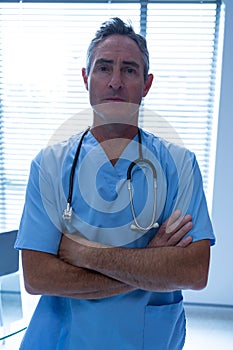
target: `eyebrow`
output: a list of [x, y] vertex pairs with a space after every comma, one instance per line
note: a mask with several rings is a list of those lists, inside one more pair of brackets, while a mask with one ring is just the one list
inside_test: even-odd
[[140, 68], [139, 64], [134, 61], [123, 61], [123, 64], [132, 66], [136, 68]]
[[108, 60], [103, 58], [99, 58], [101, 59], [96, 60], [95, 65], [98, 64], [105, 64], [103, 63], [113, 64], [113, 60]]
[[[103, 63], [107, 64], [105, 63], [109, 64], [113, 64], [114, 62], [113, 60], [103, 59], [105, 58], [102, 58], [98, 59], [95, 63], [95, 65], [100, 64], [105, 64]], [[140, 67], [139, 64], [134, 61], [123, 61], [122, 63], [125, 65], [129, 65], [135, 67], [135, 68], [139, 68]]]

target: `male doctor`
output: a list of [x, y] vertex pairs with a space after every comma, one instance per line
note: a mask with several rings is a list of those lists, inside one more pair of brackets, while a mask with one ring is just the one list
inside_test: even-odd
[[[85, 133], [74, 135], [66, 141], [43, 149], [32, 162], [24, 209], [15, 248], [22, 250], [22, 260], [26, 290], [31, 294], [42, 294], [20, 348], [26, 350], [181, 350], [185, 342], [185, 317], [182, 299], [182, 289], [200, 290], [207, 285], [210, 251], [210, 245], [214, 244], [214, 236], [206, 205], [199, 168], [193, 153], [184, 148], [176, 146], [138, 127], [139, 108], [142, 98], [146, 96], [152, 85], [153, 75], [148, 73], [149, 57], [145, 39], [134, 32], [133, 27], [114, 17], [100, 27], [88, 50], [86, 68], [82, 70], [83, 79], [90, 98], [90, 103], [93, 109], [93, 123]], [[79, 151], [73, 179], [72, 212], [69, 219], [62, 214], [66, 204], [70, 182], [70, 171], [79, 146]], [[133, 186], [131, 202], [129, 199], [127, 173], [130, 164], [142, 156], [156, 167], [157, 191], [153, 186], [153, 173], [145, 160], [133, 164], [131, 181]]]

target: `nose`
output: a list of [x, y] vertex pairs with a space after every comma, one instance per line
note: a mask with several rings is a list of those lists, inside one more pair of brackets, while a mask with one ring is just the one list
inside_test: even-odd
[[123, 87], [123, 83], [121, 75], [121, 72], [117, 70], [113, 70], [110, 81], [109, 82], [109, 87], [113, 89], [114, 90], [118, 90], [122, 88]]

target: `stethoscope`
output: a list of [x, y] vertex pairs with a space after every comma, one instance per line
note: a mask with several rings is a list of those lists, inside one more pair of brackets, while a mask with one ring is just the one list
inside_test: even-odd
[[[159, 228], [159, 223], [155, 222], [156, 212], [156, 205], [157, 183], [157, 175], [155, 167], [151, 161], [143, 158], [142, 147], [141, 133], [138, 127], [138, 134], [139, 154], [139, 158], [133, 161], [129, 166], [127, 172], [127, 186], [129, 193], [130, 205], [134, 223], [129, 226], [133, 230], [147, 231], [153, 228]], [[151, 168], [153, 176], [153, 189], [154, 199], [153, 212], [151, 222], [148, 226], [144, 227], [140, 225], [137, 219], [133, 202], [132, 185], [132, 171], [135, 165], [140, 163], [145, 163]], [[72, 200], [73, 188], [74, 175], [77, 163], [81, 148], [84, 137], [89, 132], [90, 128], [87, 128], [82, 135], [76, 151], [70, 173], [69, 182], [69, 191], [67, 199], [67, 205], [63, 212], [62, 217], [63, 221], [71, 221], [72, 215], [72, 208], [71, 204]]]

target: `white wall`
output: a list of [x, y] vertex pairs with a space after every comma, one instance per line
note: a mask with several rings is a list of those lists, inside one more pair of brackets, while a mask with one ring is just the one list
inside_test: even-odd
[[212, 248], [212, 255], [209, 281], [208, 286], [204, 291], [198, 292], [189, 291], [185, 293], [185, 300], [191, 302], [231, 305], [233, 306], [233, 0], [224, 0], [225, 8], [225, 31], [223, 51], [223, 61], [221, 91], [218, 128], [215, 177], [212, 216], [213, 223], [217, 240], [216, 246]]

